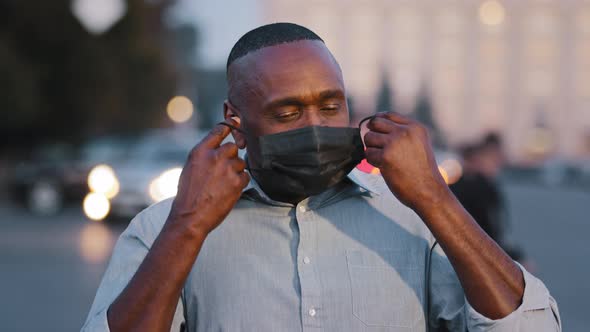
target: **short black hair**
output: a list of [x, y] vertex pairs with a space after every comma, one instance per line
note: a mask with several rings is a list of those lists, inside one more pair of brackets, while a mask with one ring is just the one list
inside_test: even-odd
[[489, 132], [484, 136], [482, 145], [485, 147], [491, 147], [489, 146], [496, 147], [501, 147], [502, 145], [502, 140], [499, 134], [495, 132]]
[[472, 143], [464, 144], [458, 147], [458, 151], [461, 156], [465, 159], [471, 158], [471, 157], [488, 148], [502, 148], [502, 141], [501, 137], [498, 133], [494, 132], [488, 132], [485, 136], [478, 141]]
[[226, 70], [236, 60], [246, 55], [251, 52], [267, 47], [302, 40], [317, 40], [324, 42], [316, 33], [305, 27], [292, 23], [279, 22], [261, 26], [250, 31], [243, 35], [236, 43], [230, 52], [226, 66]]

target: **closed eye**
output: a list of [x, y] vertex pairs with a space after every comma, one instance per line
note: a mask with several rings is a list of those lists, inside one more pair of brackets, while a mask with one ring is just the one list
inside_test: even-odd
[[329, 104], [327, 105], [322, 106], [321, 111], [324, 113], [335, 113], [341, 110], [340, 104]]
[[294, 110], [277, 111], [274, 115], [273, 117], [279, 121], [284, 122], [291, 121], [295, 120], [299, 118], [301, 114], [300, 110], [296, 109], [292, 109]]

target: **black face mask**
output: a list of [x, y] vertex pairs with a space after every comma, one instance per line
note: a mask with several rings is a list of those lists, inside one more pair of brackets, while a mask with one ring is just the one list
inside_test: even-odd
[[[311, 126], [288, 131], [258, 137], [260, 152], [260, 167], [255, 169], [248, 167], [249, 171], [255, 178], [267, 195], [271, 197], [287, 197], [298, 198], [316, 195], [337, 184], [345, 178], [350, 171], [360, 163], [365, 156], [363, 143], [361, 139], [360, 128], [344, 127]], [[221, 123], [241, 132], [242, 130], [226, 123]]]

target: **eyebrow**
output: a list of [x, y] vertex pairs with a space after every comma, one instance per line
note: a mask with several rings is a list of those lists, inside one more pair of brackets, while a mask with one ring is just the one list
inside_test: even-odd
[[324, 100], [328, 99], [332, 99], [336, 98], [345, 99], [345, 96], [343, 91], [341, 90], [324, 90], [326, 91], [322, 91], [319, 95], [319, 99], [323, 101]]
[[[290, 96], [278, 99], [269, 102], [263, 107], [268, 110], [269, 110], [286, 106], [302, 106], [306, 103], [303, 100], [304, 98], [296, 96]], [[338, 89], [333, 90], [324, 90], [318, 94], [318, 98], [321, 102], [327, 99], [339, 98], [340, 99], [345, 99], [344, 92]]]

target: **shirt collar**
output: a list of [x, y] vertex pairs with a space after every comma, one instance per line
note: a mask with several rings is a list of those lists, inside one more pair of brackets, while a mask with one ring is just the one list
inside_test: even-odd
[[350, 180], [358, 186], [371, 194], [380, 195], [381, 193], [380, 186], [379, 188], [378, 182], [382, 180], [380, 175], [370, 174], [363, 172], [356, 168], [354, 168], [347, 176]]

